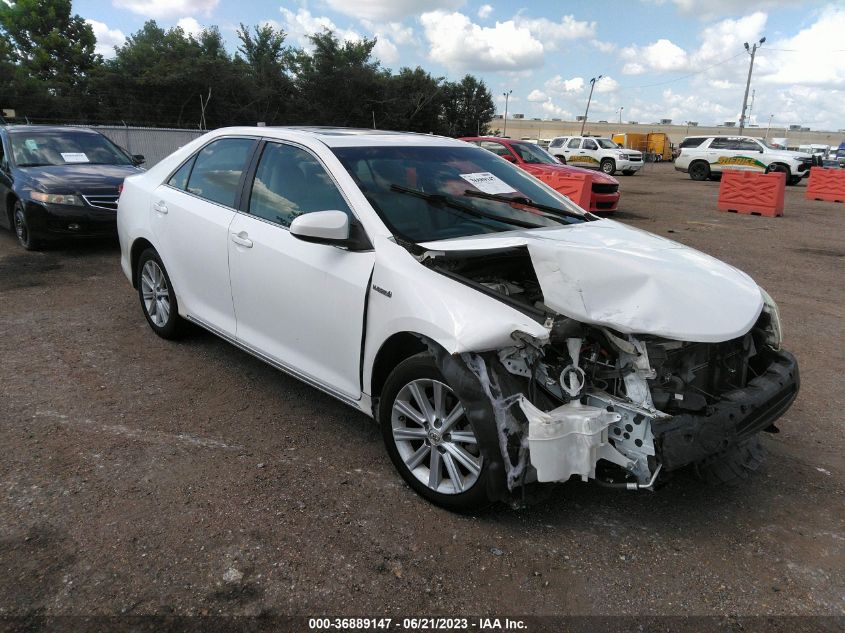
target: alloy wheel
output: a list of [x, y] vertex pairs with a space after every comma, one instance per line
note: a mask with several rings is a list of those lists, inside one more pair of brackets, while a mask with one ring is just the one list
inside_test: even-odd
[[474, 432], [457, 397], [448, 385], [430, 378], [420, 378], [407, 383], [398, 393], [393, 403], [391, 417], [393, 441], [406, 468], [421, 482], [431, 490], [443, 494], [458, 494], [468, 491], [478, 480], [481, 473], [483, 461]]
[[14, 214], [14, 226], [16, 235], [21, 244], [25, 246], [29, 244], [29, 233], [23, 211], [20, 207], [16, 207]]
[[155, 260], [149, 260], [144, 263], [141, 275], [141, 289], [144, 307], [152, 323], [158, 327], [164, 327], [169, 320], [171, 308], [169, 290], [166, 278], [161, 268]]

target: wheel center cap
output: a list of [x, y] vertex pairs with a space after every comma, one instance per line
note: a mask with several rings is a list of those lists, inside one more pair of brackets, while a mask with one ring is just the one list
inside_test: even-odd
[[441, 434], [437, 431], [432, 429], [428, 433], [428, 437], [432, 444], [439, 444], [442, 438]]

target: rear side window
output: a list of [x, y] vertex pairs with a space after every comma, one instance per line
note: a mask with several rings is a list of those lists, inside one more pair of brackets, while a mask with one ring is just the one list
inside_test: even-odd
[[510, 153], [506, 147], [503, 144], [491, 141], [485, 141], [480, 144], [481, 147], [490, 151], [500, 156], [510, 155]]
[[733, 144], [731, 140], [727, 138], [714, 138], [710, 145], [710, 149], [733, 149]]
[[255, 142], [253, 139], [239, 138], [217, 140], [204, 147], [198, 154], [187, 185], [187, 191], [210, 201], [229, 207], [234, 207], [241, 176], [245, 168]]
[[276, 143], [267, 143], [258, 164], [249, 202], [249, 212], [254, 215], [288, 227], [295, 218], [306, 213], [329, 210], [340, 210], [352, 217], [351, 211], [333, 181], [319, 161], [307, 151], [298, 147]]
[[707, 137], [690, 137], [684, 139], [679, 146], [679, 148], [690, 148], [699, 147], [705, 139]]
[[582, 147], [587, 150], [597, 150], [598, 148], [596, 142], [591, 139], [584, 139]]
[[581, 140], [580, 138], [573, 138], [568, 142], [567, 147], [576, 149], [579, 148]]
[[169, 185], [178, 189], [182, 190], [186, 189], [189, 176], [196, 157], [192, 156], [189, 160], [184, 163], [171, 177], [168, 181]]

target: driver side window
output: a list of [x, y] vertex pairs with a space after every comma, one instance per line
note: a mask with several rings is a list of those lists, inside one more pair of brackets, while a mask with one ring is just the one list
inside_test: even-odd
[[258, 164], [249, 200], [249, 213], [286, 227], [299, 215], [318, 211], [337, 210], [343, 211], [352, 218], [352, 214], [342, 195], [320, 162], [310, 152], [298, 147], [277, 143], [267, 143]]

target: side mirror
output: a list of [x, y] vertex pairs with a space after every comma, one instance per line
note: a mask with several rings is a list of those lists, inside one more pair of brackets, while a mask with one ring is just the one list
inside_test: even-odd
[[516, 162], [516, 160], [512, 155], [508, 154], [504, 154], [500, 156], [505, 160], [509, 162], [514, 163]]
[[372, 246], [362, 226], [356, 221], [350, 222], [349, 216], [344, 212], [336, 210], [328, 210], [303, 214], [295, 218], [290, 225], [290, 231], [293, 236], [304, 241], [322, 244], [345, 247], [352, 251], [358, 251], [371, 250]]
[[139, 154], [132, 155], [133, 165], [137, 166], [141, 165], [145, 163], [145, 156], [140, 154]]

